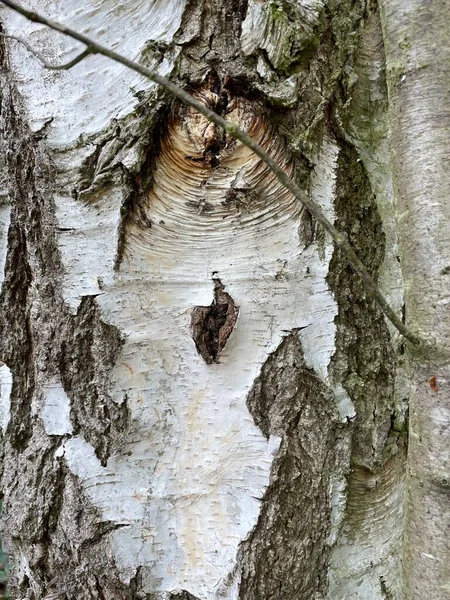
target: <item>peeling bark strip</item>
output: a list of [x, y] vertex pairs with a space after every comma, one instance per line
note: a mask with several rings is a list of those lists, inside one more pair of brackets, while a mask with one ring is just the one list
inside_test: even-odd
[[214, 300], [210, 307], [195, 307], [192, 312], [192, 335], [198, 351], [204, 359], [207, 364], [218, 363], [218, 358], [226, 343], [236, 323], [239, 312], [239, 308], [235, 304], [230, 295], [224, 291], [225, 287], [220, 280], [213, 278], [214, 284]]

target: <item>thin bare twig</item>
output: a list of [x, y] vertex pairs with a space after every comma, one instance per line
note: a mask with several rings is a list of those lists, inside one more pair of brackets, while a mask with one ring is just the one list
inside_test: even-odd
[[262, 147], [236, 125], [226, 120], [211, 110], [187, 92], [172, 82], [156, 72], [133, 61], [97, 43], [86, 36], [75, 31], [57, 22], [50, 20], [35, 12], [27, 10], [10, 0], [0, 0], [4, 4], [30, 20], [47, 26], [86, 45], [86, 52], [101, 54], [157, 83], [170, 92], [181, 101], [195, 109], [207, 119], [225, 130], [228, 134], [237, 139], [256, 154], [268, 166], [278, 179], [315, 218], [331, 236], [335, 245], [342, 250], [355, 271], [360, 277], [367, 292], [372, 296], [386, 316], [400, 333], [415, 346], [422, 343], [421, 339], [407, 328], [388, 303], [364, 265], [358, 257], [348, 241], [334, 226], [323, 213], [319, 205], [309, 198]]
[[80, 62], [89, 55], [95, 52], [89, 47], [70, 61], [64, 64], [58, 65], [54, 65], [46, 61], [47, 60], [24, 39], [16, 36], [5, 34], [0, 32], [0, 36], [5, 38], [14, 40], [25, 46], [29, 52], [39, 60], [46, 69], [51, 70], [68, 70]]

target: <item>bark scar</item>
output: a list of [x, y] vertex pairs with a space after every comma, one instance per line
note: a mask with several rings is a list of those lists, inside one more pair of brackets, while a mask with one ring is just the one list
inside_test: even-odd
[[192, 337], [194, 341], [198, 352], [203, 358], [207, 364], [219, 363], [218, 357], [225, 346], [238, 318], [239, 310], [230, 294], [224, 291], [225, 287], [219, 278], [213, 277], [214, 287], [214, 299], [210, 306], [200, 306], [194, 307], [191, 313], [191, 319]]

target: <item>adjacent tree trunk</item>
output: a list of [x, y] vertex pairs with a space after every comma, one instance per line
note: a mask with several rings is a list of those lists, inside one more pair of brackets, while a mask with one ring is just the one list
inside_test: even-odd
[[[448, 588], [448, 466], [445, 453], [448, 441], [447, 362], [411, 357], [332, 241], [252, 153], [141, 77], [102, 57], [93, 55], [67, 72], [46, 72], [21, 45], [0, 38], [1, 216], [0, 406], [3, 458], [3, 542], [10, 559], [11, 596], [36, 600], [201, 599], [266, 600], [446, 598]], [[65, 2], [29, 0], [28, 4], [130, 57], [158, 68], [218, 112], [242, 126], [269, 150], [349, 239], [398, 314], [404, 309], [392, 181], [397, 185], [402, 266], [406, 276], [406, 316], [412, 328], [447, 345], [448, 212], [444, 199], [449, 184], [444, 141], [448, 132], [448, 76], [433, 57], [445, 43], [445, 24], [437, 26], [439, 7], [426, 9], [430, 28], [422, 39], [414, 16], [389, 0], [382, 3], [382, 24], [376, 4], [347, 0], [192, 0], [80, 1], [74, 9]], [[3, 31], [23, 37], [52, 62], [66, 62], [79, 46], [6, 10], [0, 10]], [[412, 443], [409, 454], [406, 539], [403, 545], [408, 396], [413, 388]], [[420, 70], [410, 49], [423, 48], [427, 67]], [[388, 100], [381, 24], [386, 41], [389, 90]], [[394, 66], [403, 43], [406, 54], [401, 73]], [[423, 102], [416, 133], [417, 89]], [[393, 163], [389, 148], [388, 127], [392, 128]]]
[[448, 354], [450, 337], [449, 286], [450, 262], [450, 158], [449, 151], [450, 119], [450, 6], [445, 2], [428, 2], [414, 1], [406, 4], [395, 1], [381, 2], [385, 40], [390, 103], [390, 117], [397, 190], [399, 235], [401, 240], [401, 257], [405, 283], [406, 318], [408, 323], [425, 338], [437, 344], [436, 351], [426, 356], [414, 353], [411, 358], [410, 440], [408, 456], [408, 493], [406, 506], [405, 551], [405, 576], [407, 597], [437, 599], [450, 597], [450, 471], [449, 444], [450, 422], [450, 358]]

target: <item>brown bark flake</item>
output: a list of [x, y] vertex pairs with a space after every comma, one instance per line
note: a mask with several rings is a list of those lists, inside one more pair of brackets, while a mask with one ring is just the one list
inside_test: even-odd
[[428, 382], [432, 390], [432, 391], [436, 393], [438, 390], [436, 376], [434, 375], [428, 379]]

